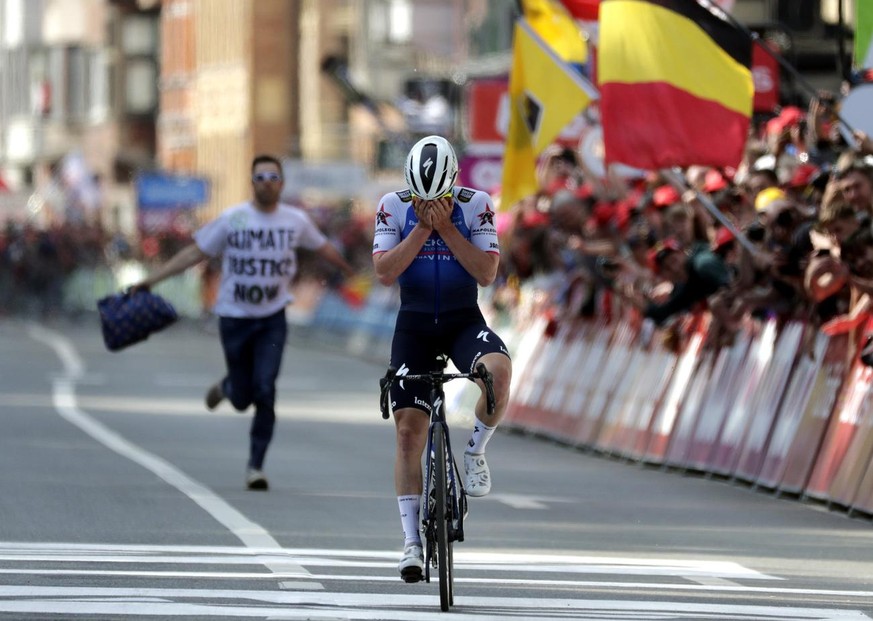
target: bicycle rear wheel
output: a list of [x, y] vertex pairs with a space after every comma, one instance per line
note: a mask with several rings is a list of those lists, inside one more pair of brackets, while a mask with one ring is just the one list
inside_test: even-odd
[[449, 521], [451, 517], [447, 494], [448, 486], [447, 459], [445, 429], [442, 425], [435, 425], [433, 437], [433, 444], [435, 461], [434, 465], [435, 471], [434, 483], [435, 487], [435, 512], [434, 517], [436, 524], [437, 562], [439, 577], [441, 611], [448, 611], [453, 602], [453, 566], [452, 543], [449, 537]]

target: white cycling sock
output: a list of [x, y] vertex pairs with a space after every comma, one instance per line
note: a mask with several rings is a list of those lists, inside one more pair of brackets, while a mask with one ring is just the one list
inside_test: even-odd
[[475, 420], [472, 436], [467, 445], [466, 453], [475, 454], [484, 454], [486, 445], [496, 429], [496, 426], [490, 427], [481, 422], [477, 417]]
[[419, 524], [420, 520], [420, 495], [406, 495], [397, 497], [405, 540], [404, 545], [417, 544], [421, 544]]

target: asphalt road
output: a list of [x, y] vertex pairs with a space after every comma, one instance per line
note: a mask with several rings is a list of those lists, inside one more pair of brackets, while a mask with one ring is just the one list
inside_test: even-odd
[[[392, 481], [393, 429], [378, 413], [377, 382], [382, 366], [347, 355], [315, 334], [290, 338], [281, 378], [278, 427], [265, 469], [272, 485], [268, 493], [244, 490], [249, 415], [237, 413], [225, 404], [211, 414], [202, 406], [202, 393], [222, 373], [223, 361], [217, 336], [192, 323], [181, 323], [122, 353], [106, 353], [93, 317], [75, 323], [40, 324], [0, 318], [0, 619], [51, 619], [441, 619], [437, 583], [404, 585], [395, 570], [402, 538]], [[488, 447], [494, 487], [491, 496], [471, 500], [465, 542], [456, 545], [456, 619], [767, 619], [873, 619], [873, 524], [816, 505], [775, 497], [730, 483], [623, 463], [514, 433], [498, 432]], [[450, 418], [455, 446], [462, 446], [470, 431], [469, 412]]]

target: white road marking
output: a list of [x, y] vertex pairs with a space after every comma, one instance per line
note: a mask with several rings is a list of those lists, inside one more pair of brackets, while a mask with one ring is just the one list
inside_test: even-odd
[[[286, 566], [295, 564], [316, 567], [376, 568], [394, 567], [399, 552], [300, 548], [237, 548], [225, 546], [165, 546], [8, 542], [0, 542], [0, 561], [57, 563], [144, 564], [199, 564], [250, 565], [256, 563], [268, 563], [281, 572], [287, 572]], [[565, 574], [632, 575], [653, 575], [700, 579], [782, 580], [782, 579], [747, 568], [735, 562], [679, 559], [648, 559], [642, 558], [520, 553], [503, 553], [457, 550], [454, 556], [457, 566], [471, 571], [561, 573]], [[28, 568], [21, 571], [41, 571], [36, 568]]]
[[529, 510], [540, 510], [549, 508], [547, 503], [570, 502], [575, 502], [569, 499], [531, 495], [498, 493], [488, 495], [488, 500], [500, 502], [516, 509]]
[[[417, 621], [444, 621], [446, 615], [438, 611], [435, 593], [409, 595], [385, 594], [277, 591], [188, 589], [0, 586], [0, 612], [42, 614], [60, 614], [89, 616], [111, 614], [131, 616], [207, 616], [297, 619], [408, 620], [412, 610]], [[504, 621], [508, 617], [549, 620], [554, 619], [694, 619], [698, 621], [713, 619], [788, 621], [814, 620], [823, 621], [870, 621], [870, 617], [857, 610], [837, 610], [811, 607], [696, 603], [555, 598], [469, 597], [457, 594], [451, 619], [467, 621]], [[412, 587], [434, 591], [435, 584]]]
[[[240, 539], [245, 546], [272, 549], [281, 549], [280, 545], [264, 528], [250, 520], [207, 487], [196, 481], [165, 460], [130, 442], [78, 408], [76, 398], [75, 383], [85, 372], [85, 366], [71, 342], [62, 335], [35, 324], [28, 324], [28, 333], [32, 338], [51, 347], [63, 362], [64, 374], [53, 381], [53, 403], [60, 416], [118, 454], [142, 466], [187, 496]], [[295, 571], [304, 576], [309, 573], [299, 565]], [[290, 567], [282, 566], [279, 570], [287, 574]]]
[[[416, 619], [440, 619], [428, 612], [436, 607], [435, 584], [409, 587], [411, 594], [376, 593], [372, 587], [361, 594], [326, 591], [323, 584], [399, 584], [395, 573], [397, 551], [246, 548], [227, 546], [177, 546], [0, 542], [0, 575], [85, 576], [104, 578], [165, 579], [179, 585], [180, 580], [271, 581], [279, 579], [279, 590], [60, 587], [0, 586], [0, 613], [76, 614], [91, 617], [102, 614], [134, 616], [183, 615], [252, 617], [283, 619], [404, 619], [414, 610]], [[675, 594], [704, 595], [724, 594], [776, 598], [791, 602], [816, 595], [845, 603], [871, 600], [873, 592], [825, 589], [797, 589], [784, 586], [744, 586], [728, 582], [725, 578], [783, 582], [778, 578], [725, 561], [484, 552], [472, 550], [455, 553], [456, 584], [495, 588], [558, 589], [564, 591], [657, 593], [675, 599]], [[511, 616], [529, 619], [685, 619], [804, 620], [870, 619], [859, 612], [803, 607], [758, 606], [734, 604], [702, 605], [640, 600], [637, 594], [633, 601], [619, 602], [584, 599], [458, 597], [453, 619], [504, 619]], [[246, 572], [245, 565], [263, 564], [332, 568], [336, 573], [307, 574]], [[573, 575], [658, 576], [662, 581], [576, 580]], [[169, 564], [207, 564], [228, 570], [180, 571], [163, 569]], [[553, 574], [553, 579], [514, 578], [510, 573]], [[106, 569], [122, 564], [138, 564], [137, 569]], [[67, 563], [76, 563], [76, 569], [56, 568]], [[360, 568], [377, 571], [361, 574]], [[311, 592], [324, 592], [325, 599]], [[293, 604], [293, 611], [281, 606]]]

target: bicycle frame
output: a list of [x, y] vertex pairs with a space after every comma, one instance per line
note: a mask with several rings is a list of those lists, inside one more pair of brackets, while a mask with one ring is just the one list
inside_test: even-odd
[[437, 427], [441, 428], [445, 442], [444, 457], [446, 464], [446, 473], [448, 505], [451, 509], [451, 531], [449, 535], [451, 541], [464, 541], [463, 522], [466, 505], [466, 495], [463, 484], [457, 474], [458, 470], [456, 461], [452, 452], [448, 426], [446, 421], [445, 404], [445, 397], [441, 380], [434, 378], [430, 396], [431, 412], [426, 449], [425, 486], [425, 497], [427, 501], [422, 508], [422, 514], [421, 521], [425, 528], [433, 528], [433, 521], [430, 492], [433, 491], [435, 462], [439, 458], [436, 454], [434, 438]]
[[[495, 402], [491, 375], [482, 363], [477, 364], [475, 371], [470, 373], [445, 373], [446, 358], [439, 358], [439, 368], [426, 374], [401, 376], [403, 381], [424, 381], [430, 384], [430, 420], [425, 451], [426, 463], [424, 470], [424, 501], [421, 508], [421, 522], [426, 543], [425, 554], [425, 581], [430, 583], [430, 569], [433, 564], [439, 570], [441, 610], [447, 611], [453, 602], [453, 571], [452, 542], [464, 540], [463, 522], [467, 512], [466, 493], [458, 475], [457, 465], [451, 447], [448, 426], [446, 422], [444, 384], [453, 379], [481, 379], [485, 388], [488, 415], [494, 414]], [[380, 379], [380, 406], [383, 418], [389, 418], [389, 390], [396, 376], [396, 369], [389, 368], [385, 377]]]

